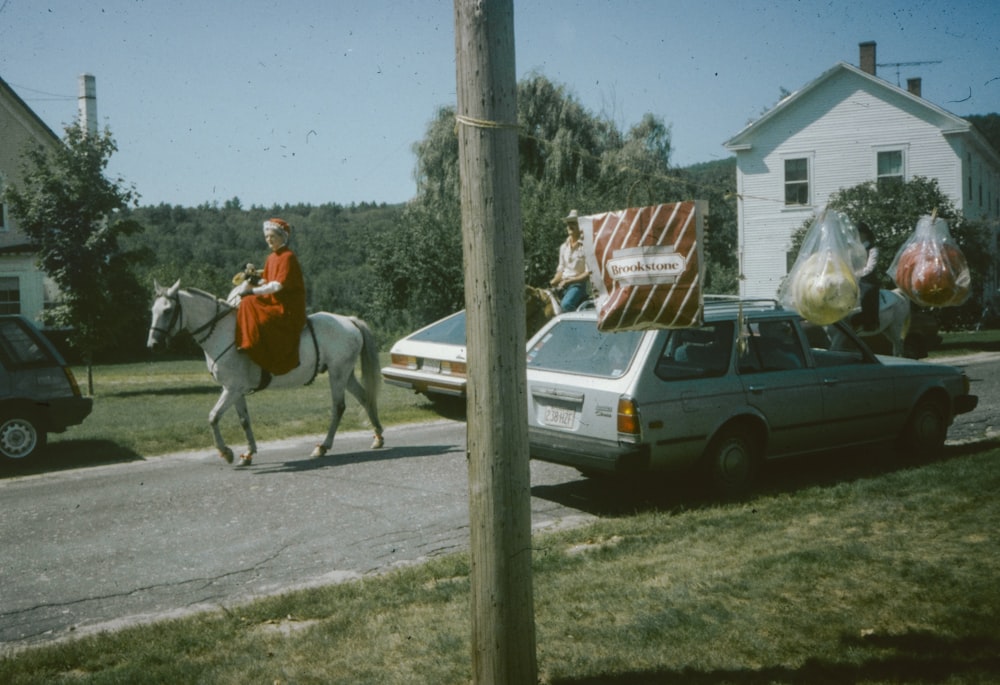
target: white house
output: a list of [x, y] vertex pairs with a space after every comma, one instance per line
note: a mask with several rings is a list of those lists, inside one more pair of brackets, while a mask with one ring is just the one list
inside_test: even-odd
[[[1000, 220], [1000, 155], [971, 123], [920, 97], [920, 79], [910, 79], [906, 90], [875, 76], [875, 43], [860, 43], [860, 68], [841, 62], [783, 100], [723, 144], [737, 157], [738, 225], [743, 274], [740, 294], [749, 297], [773, 297], [796, 256], [790, 252], [792, 233], [824, 206], [833, 191], [889, 176], [908, 180], [917, 176], [937, 179], [940, 187], [970, 219], [984, 218], [993, 224], [996, 265], [996, 237]], [[994, 272], [992, 290], [997, 286]]]
[[[19, 313], [37, 321], [47, 300], [51, 299], [57, 291], [52, 282], [37, 268], [37, 250], [19, 230], [7, 207], [0, 200], [0, 314]], [[60, 139], [24, 102], [4, 80], [0, 78], [0, 190], [8, 183], [21, 183], [22, 152], [30, 145], [40, 145], [54, 148], [62, 144]]]

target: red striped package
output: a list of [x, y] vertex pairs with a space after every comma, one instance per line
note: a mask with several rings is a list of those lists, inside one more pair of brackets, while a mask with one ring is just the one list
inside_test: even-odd
[[598, 312], [598, 328], [603, 331], [637, 330], [653, 328], [682, 328], [701, 325], [703, 315], [702, 285], [704, 265], [701, 252], [704, 218], [707, 213], [707, 201], [687, 201], [636, 208], [582, 217], [579, 221]]

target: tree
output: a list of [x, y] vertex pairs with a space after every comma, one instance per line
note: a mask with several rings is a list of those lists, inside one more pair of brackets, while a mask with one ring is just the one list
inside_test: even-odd
[[[647, 114], [625, 134], [606, 118], [589, 113], [566, 89], [535, 73], [517, 85], [519, 176], [524, 244], [524, 282], [533, 285], [546, 285], [556, 265], [558, 245], [566, 237], [561, 219], [573, 208], [584, 214], [619, 209], [637, 205], [686, 199], [686, 184], [670, 171], [671, 131], [657, 116]], [[407, 205], [400, 225], [384, 234], [372, 258], [377, 290], [374, 314], [383, 320], [399, 319], [400, 311], [412, 316], [411, 327], [424, 324], [461, 307], [464, 300], [457, 140], [454, 107], [442, 107], [430, 123], [424, 139], [415, 145], [417, 196]]]
[[[989, 232], [983, 222], [967, 220], [948, 196], [941, 191], [936, 180], [918, 176], [911, 180], [885, 183], [867, 182], [848, 188], [841, 189], [831, 195], [828, 201], [828, 207], [845, 213], [856, 224], [863, 221], [871, 227], [879, 246], [878, 273], [882, 275], [882, 287], [894, 288], [889, 269], [899, 249], [912, 234], [921, 216], [933, 214], [947, 221], [951, 235], [962, 249], [970, 268], [973, 287], [969, 300], [960, 307], [948, 307], [937, 312], [938, 318], [944, 328], [957, 328], [978, 320], [982, 309], [982, 284], [990, 266]], [[812, 220], [804, 223], [793, 235], [792, 244], [795, 251], [800, 247]]]
[[998, 152], [1000, 152], [1000, 114], [993, 113], [982, 115], [970, 115], [965, 118], [975, 126]]
[[19, 227], [38, 249], [38, 264], [60, 288], [61, 301], [43, 314], [43, 322], [48, 326], [72, 328], [70, 343], [88, 366], [88, 389], [93, 394], [92, 364], [98, 351], [115, 346], [136, 330], [135, 317], [145, 299], [131, 270], [132, 255], [120, 248], [119, 238], [141, 230], [140, 224], [122, 216], [121, 212], [138, 201], [135, 189], [126, 187], [122, 178], [109, 179], [105, 175], [106, 166], [117, 147], [108, 128], [100, 135], [92, 135], [78, 122], [65, 128], [64, 144], [52, 150], [37, 146], [25, 150], [22, 166], [23, 185], [6, 187], [4, 196]]

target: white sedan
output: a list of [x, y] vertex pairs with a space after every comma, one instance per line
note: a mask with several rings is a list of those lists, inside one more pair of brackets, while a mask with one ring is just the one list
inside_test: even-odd
[[466, 355], [465, 311], [463, 310], [435, 322], [397, 341], [390, 350], [391, 364], [381, 369], [385, 383], [410, 389], [434, 399], [444, 397], [465, 397], [467, 368]]

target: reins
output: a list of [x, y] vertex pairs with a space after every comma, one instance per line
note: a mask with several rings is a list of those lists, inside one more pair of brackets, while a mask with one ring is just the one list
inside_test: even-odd
[[[216, 312], [214, 317], [205, 324], [196, 329], [191, 331], [191, 335], [195, 338], [196, 342], [200, 345], [211, 337], [215, 330], [216, 324], [231, 313], [235, 312], [235, 308], [212, 295], [198, 290], [189, 289], [188, 292], [213, 300], [216, 307]], [[207, 334], [200, 341], [197, 337], [204, 329], [209, 329]], [[179, 297], [177, 300], [178, 310], [180, 310]]]
[[[200, 346], [208, 340], [214, 334], [217, 324], [230, 314], [235, 312], [235, 308], [210, 294], [196, 289], [187, 289], [189, 293], [213, 300], [215, 304], [215, 315], [206, 323], [190, 331], [196, 343]], [[175, 293], [167, 298], [176, 306], [169, 323], [165, 329], [157, 327], [151, 327], [151, 331], [164, 334], [169, 339], [172, 335], [173, 328], [183, 329], [183, 312], [179, 295]], [[235, 340], [218, 355], [212, 360], [214, 364], [231, 349], [235, 346]], [[207, 330], [205, 336], [198, 337]]]

